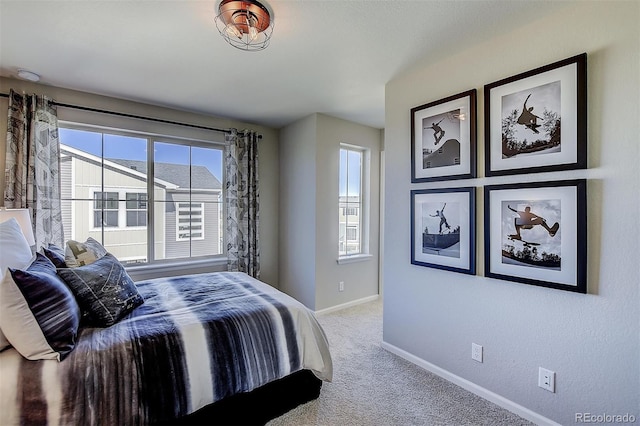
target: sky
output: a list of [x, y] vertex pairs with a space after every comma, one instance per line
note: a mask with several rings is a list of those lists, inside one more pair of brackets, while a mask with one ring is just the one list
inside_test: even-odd
[[[104, 157], [108, 158], [147, 161], [147, 140], [143, 138], [130, 137], [97, 132], [60, 128], [59, 133], [61, 143], [97, 156], [102, 156], [103, 134], [104, 136]], [[189, 165], [190, 147], [170, 143], [155, 142], [155, 162]], [[193, 147], [191, 151], [192, 164], [204, 166], [222, 183], [222, 150]]]
[[348, 195], [360, 195], [360, 179], [362, 172], [362, 152], [342, 149], [340, 151], [340, 164], [339, 187], [339, 196], [343, 196]]

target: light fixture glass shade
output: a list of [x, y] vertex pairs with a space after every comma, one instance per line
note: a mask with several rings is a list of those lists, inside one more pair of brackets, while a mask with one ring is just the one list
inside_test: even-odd
[[16, 219], [30, 247], [31, 246], [35, 245], [35, 240], [32, 225], [31, 215], [30, 214], [29, 209], [5, 209], [3, 206], [0, 210], [0, 223], [11, 219], [12, 218]]
[[218, 14], [215, 19], [216, 25], [223, 38], [230, 44], [239, 49], [247, 51], [257, 51], [265, 49], [269, 44], [272, 35], [274, 24], [273, 17], [267, 8], [262, 4], [257, 1], [251, 0], [222, 0], [219, 5], [218, 10]]

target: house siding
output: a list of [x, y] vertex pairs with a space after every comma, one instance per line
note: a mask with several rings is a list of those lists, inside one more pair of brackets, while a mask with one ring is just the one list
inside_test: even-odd
[[[167, 192], [164, 215], [166, 219], [165, 230], [167, 236], [166, 243], [166, 259], [185, 257], [189, 252], [191, 245], [191, 256], [193, 257], [220, 254], [219, 245], [220, 234], [218, 229], [219, 211], [219, 191], [212, 192], [208, 191], [195, 191], [190, 194], [188, 192], [182, 193], [175, 193]], [[204, 207], [204, 240], [195, 239], [191, 241], [177, 241], [177, 233], [176, 215], [177, 203], [184, 202], [189, 202], [191, 196], [191, 203], [203, 203]]]

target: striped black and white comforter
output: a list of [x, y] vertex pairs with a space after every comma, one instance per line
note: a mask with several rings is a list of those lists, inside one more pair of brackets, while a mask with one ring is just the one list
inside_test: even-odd
[[292, 298], [242, 273], [223, 272], [144, 281], [137, 286], [146, 303], [113, 327], [81, 329], [75, 350], [62, 362], [52, 360], [28, 361], [11, 348], [0, 353], [0, 424], [128, 425], [143, 424], [180, 417], [230, 395], [251, 390], [302, 369], [312, 370], [320, 379], [331, 381], [332, 365], [327, 341], [323, 331], [310, 311]]

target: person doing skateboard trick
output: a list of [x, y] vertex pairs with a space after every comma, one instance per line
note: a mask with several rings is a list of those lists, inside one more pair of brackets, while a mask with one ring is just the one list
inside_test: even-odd
[[513, 208], [509, 205], [507, 205], [508, 209], [518, 214], [518, 217], [514, 218], [514, 222], [516, 233], [508, 236], [512, 239], [522, 240], [521, 233], [521, 229], [532, 229], [534, 226], [539, 225], [546, 229], [550, 236], [554, 237], [559, 228], [559, 224], [557, 222], [551, 227], [548, 226], [545, 219], [531, 212], [531, 206], [526, 206], [523, 212]]
[[523, 105], [523, 109], [521, 115], [517, 118], [517, 123], [523, 125], [531, 130], [536, 133], [540, 132], [536, 129], [541, 126], [537, 122], [538, 119], [542, 118], [532, 113], [534, 107], [527, 107], [527, 102], [532, 94], [529, 94], [525, 100]]
[[435, 145], [437, 145], [445, 134], [445, 131], [438, 125], [445, 119], [443, 118], [437, 123], [432, 123], [432, 125], [428, 127], [425, 128], [428, 129], [433, 129], [434, 133]]
[[442, 233], [443, 224], [446, 228], [446, 229], [450, 229], [450, 225], [448, 223], [446, 218], [443, 213], [445, 206], [446, 208], [446, 204], [445, 202], [441, 210], [436, 210], [436, 214], [434, 215], [429, 215], [432, 217], [439, 217], [440, 219], [439, 230], [439, 234], [443, 234]]

